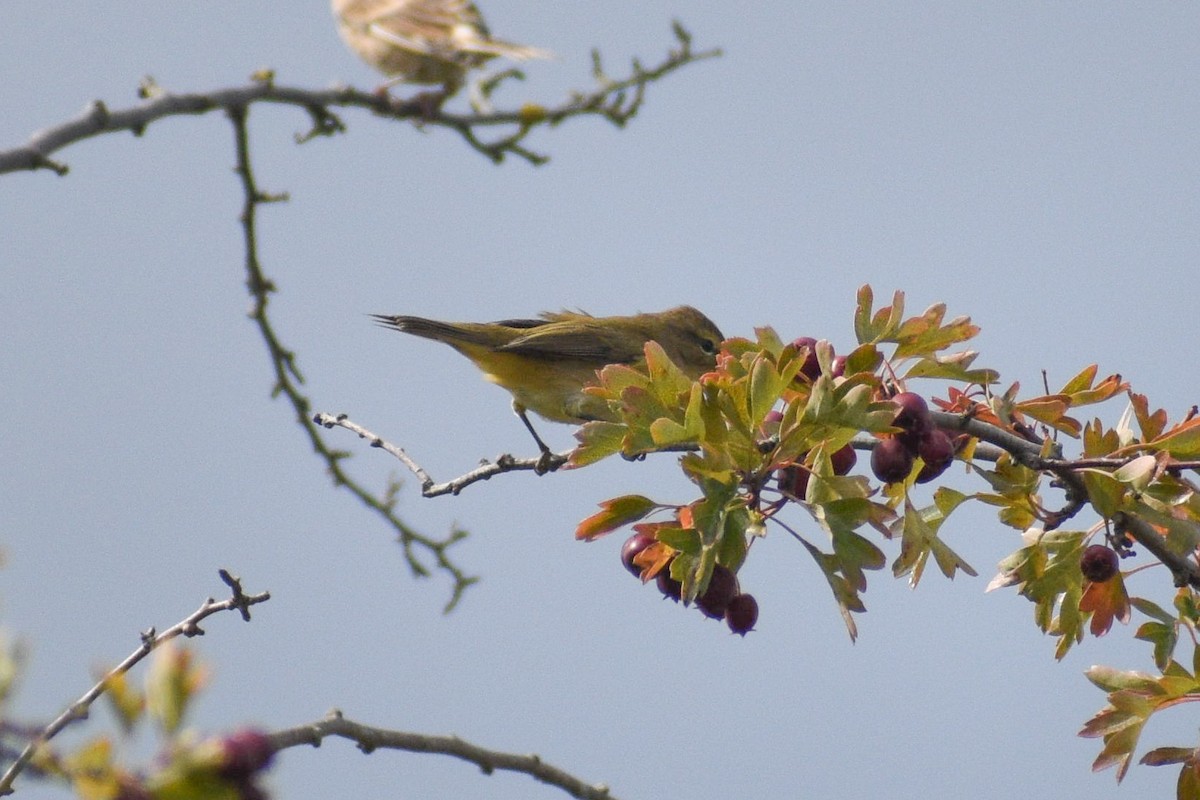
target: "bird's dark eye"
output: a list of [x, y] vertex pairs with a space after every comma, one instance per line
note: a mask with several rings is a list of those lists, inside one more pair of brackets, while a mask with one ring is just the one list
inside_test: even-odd
[[717, 352], [717, 348], [716, 343], [708, 339], [702, 339], [700, 342], [700, 347], [703, 352], [708, 355], [715, 355]]

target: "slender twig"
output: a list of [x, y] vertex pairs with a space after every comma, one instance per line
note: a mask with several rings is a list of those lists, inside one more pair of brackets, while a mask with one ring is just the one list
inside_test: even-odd
[[[568, 101], [556, 107], [526, 105], [516, 110], [463, 114], [428, 108], [428, 104], [413, 100], [398, 100], [385, 94], [341, 87], [318, 90], [276, 85], [270, 72], [246, 85], [203, 92], [174, 94], [147, 81], [140, 90], [144, 101], [133, 107], [113, 109], [96, 99], [74, 118], [34, 133], [24, 145], [0, 151], [0, 174], [16, 171], [46, 169], [65, 176], [69, 166], [51, 158], [55, 152], [90, 137], [124, 130], [140, 135], [151, 123], [172, 116], [205, 114], [217, 110], [242, 114], [253, 103], [269, 103], [301, 107], [311, 118], [312, 128], [296, 138], [301, 141], [342, 132], [345, 126], [331, 108], [363, 108], [385, 118], [414, 121], [425, 127], [442, 127], [458, 132], [472, 148], [499, 163], [508, 153], [539, 165], [548, 159], [523, 147], [520, 143], [534, 128], [556, 125], [572, 117], [598, 116], [622, 127], [637, 113], [646, 86], [689, 64], [718, 56], [720, 50], [692, 51], [687, 33], [676, 25], [675, 35], [679, 44], [657, 67], [645, 69], [635, 62], [628, 78], [601, 81], [595, 90], [576, 94]], [[486, 142], [476, 131], [501, 126], [516, 127], [517, 131]], [[635, 100], [626, 102], [626, 92], [635, 90]]]
[[161, 633], [151, 628], [141, 634], [141, 643], [135, 650], [68, 707], [30, 742], [0, 778], [0, 795], [11, 794], [14, 780], [27, 766], [37, 749], [73, 723], [86, 719], [93, 703], [105, 693], [112, 679], [127, 672], [163, 643], [179, 636], [192, 637], [206, 633], [198, 624], [204, 619], [222, 611], [237, 610], [245, 621], [250, 621], [250, 606], [270, 600], [270, 592], [248, 595], [243, 592], [240, 580], [223, 569], [218, 572], [222, 580], [231, 589], [231, 596], [221, 602], [210, 597], [192, 614]]
[[348, 720], [335, 710], [321, 720], [272, 733], [268, 736], [277, 749], [307, 744], [318, 747], [326, 737], [336, 736], [355, 742], [365, 754], [381, 748], [413, 752], [449, 755], [477, 765], [486, 775], [498, 770], [524, 773], [541, 782], [561, 789], [572, 797], [584, 800], [616, 800], [605, 784], [590, 784], [542, 760], [540, 756], [533, 754], [524, 755], [486, 749], [455, 736], [439, 736], [377, 728]]
[[243, 185], [244, 201], [240, 219], [243, 227], [247, 287], [254, 301], [250, 316], [257, 326], [267, 348], [274, 372], [274, 396], [283, 395], [291, 404], [297, 421], [307, 435], [312, 448], [325, 463], [335, 485], [347, 489], [367, 506], [378, 513], [397, 532], [405, 558], [412, 573], [419, 577], [429, 577], [430, 569], [418, 555], [417, 548], [422, 548], [430, 554], [439, 569], [447, 573], [453, 580], [452, 594], [444, 609], [447, 613], [454, 608], [467, 587], [479, 579], [465, 573], [447, 554], [448, 548], [466, 536], [464, 531], [455, 528], [443, 539], [434, 539], [415, 530], [394, 513], [394, 498], [399, 485], [390, 485], [379, 495], [367, 490], [347, 474], [340, 462], [350, 454], [330, 447], [322, 435], [322, 428], [311, 420], [309, 398], [299, 390], [304, 379], [297, 366], [294, 353], [283, 346], [276, 334], [268, 313], [270, 296], [275, 290], [274, 284], [264, 273], [258, 254], [256, 235], [256, 212], [259, 204], [281, 200], [281, 196], [266, 194], [258, 188], [251, 165], [246, 107], [235, 107], [228, 112], [234, 128], [237, 159], [236, 171]]
[[448, 494], [456, 495], [471, 484], [488, 479], [497, 474], [518, 471], [530, 471], [553, 472], [566, 463], [570, 453], [551, 454], [547, 464], [542, 463], [542, 458], [519, 458], [509, 454], [500, 455], [495, 461], [484, 461], [476, 468], [458, 477], [443, 483], [438, 483], [402, 448], [390, 442], [351, 420], [344, 414], [333, 415], [325, 413], [317, 413], [313, 418], [313, 422], [327, 428], [339, 427], [349, 430], [370, 441], [371, 446], [384, 450], [402, 462], [421, 482], [422, 496], [430, 498]]
[[1050, 472], [1055, 475], [1066, 496], [1066, 504], [1058, 511], [1045, 511], [1044, 526], [1046, 530], [1055, 529], [1076, 515], [1087, 506], [1089, 499], [1086, 487], [1081, 477], [1071, 469], [1063, 466], [1062, 449], [1058, 443], [1049, 443], [1050, 458], [1043, 457], [1044, 444], [1030, 440], [970, 416], [943, 412], [931, 412], [931, 417], [936, 424], [944, 429], [961, 431], [980, 440], [991, 444], [1010, 454], [1019, 463], [1031, 469]]

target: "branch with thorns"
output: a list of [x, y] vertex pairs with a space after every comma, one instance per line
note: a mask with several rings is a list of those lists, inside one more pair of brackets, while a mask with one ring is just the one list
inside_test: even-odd
[[251, 621], [250, 607], [270, 599], [270, 592], [248, 595], [242, 590], [241, 580], [222, 568], [218, 574], [231, 591], [231, 596], [221, 602], [209, 597], [192, 614], [160, 633], [153, 627], [141, 633], [141, 643], [134, 651], [64, 710], [53, 721], [38, 732], [21, 752], [0, 778], [0, 796], [12, 793], [14, 780], [29, 764], [38, 748], [46, 744], [68, 726], [87, 718], [92, 706], [106, 691], [114, 678], [126, 673], [163, 643], [180, 636], [192, 637], [206, 634], [199, 623], [208, 617], [220, 612], [236, 610], [246, 622]]
[[[401, 100], [373, 91], [364, 91], [345, 86], [319, 90], [276, 85], [273, 71], [256, 72], [248, 85], [193, 93], [173, 93], [146, 77], [139, 88], [140, 105], [115, 110], [100, 100], [93, 101], [75, 118], [34, 133], [24, 145], [0, 151], [0, 173], [44, 169], [66, 176], [69, 166], [50, 157], [56, 152], [95, 135], [127, 131], [140, 136], [152, 123], [167, 117], [204, 114], [218, 110], [243, 117], [251, 104], [262, 103], [296, 106], [308, 113], [312, 127], [296, 137], [298, 143], [344, 132], [347, 128], [333, 108], [362, 108], [388, 119], [412, 121], [424, 127], [443, 127], [458, 133], [470, 147], [497, 163], [510, 154], [536, 165], [547, 163], [549, 157], [526, 148], [523, 142], [532, 131], [543, 126], [554, 126], [573, 117], [597, 116], [621, 128], [637, 114], [643, 102], [647, 86], [690, 64], [719, 56], [720, 50], [693, 51], [691, 35], [677, 22], [672, 26], [677, 45], [656, 66], [644, 67], [635, 59], [627, 76], [616, 80], [605, 74], [598, 51], [593, 51], [593, 76], [598, 86], [590, 92], [575, 92], [567, 102], [550, 108], [529, 103], [513, 111], [476, 111], [466, 114], [434, 109], [416, 100]], [[507, 79], [522, 76], [512, 69], [494, 77], [481, 86], [488, 97]], [[489, 138], [481, 132], [500, 127], [515, 127], [515, 132]]]
[[483, 748], [453, 735], [441, 736], [377, 728], [346, 719], [340, 711], [333, 710], [322, 720], [271, 733], [268, 738], [277, 749], [307, 744], [317, 747], [328, 737], [339, 737], [355, 742], [361, 751], [368, 754], [380, 749], [387, 749], [448, 755], [475, 764], [487, 775], [499, 770], [526, 774], [543, 783], [561, 789], [572, 797], [582, 800], [616, 800], [605, 784], [590, 784], [559, 768], [547, 763], [539, 755], [510, 753]]

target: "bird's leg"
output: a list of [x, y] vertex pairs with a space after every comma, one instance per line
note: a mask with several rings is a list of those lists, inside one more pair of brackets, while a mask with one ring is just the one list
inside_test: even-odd
[[541, 452], [535, 468], [536, 474], [544, 474], [555, 469], [565, 461], [552, 451], [544, 442], [535, 430], [527, 416], [525, 407], [514, 400], [511, 406], [534, 440]]

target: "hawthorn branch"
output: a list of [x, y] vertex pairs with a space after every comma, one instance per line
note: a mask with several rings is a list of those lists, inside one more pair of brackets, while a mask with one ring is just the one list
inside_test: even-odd
[[367, 726], [344, 718], [340, 711], [334, 710], [322, 720], [269, 734], [272, 744], [278, 749], [307, 744], [317, 747], [328, 737], [339, 737], [355, 742], [366, 755], [380, 748], [412, 752], [448, 755], [475, 764], [487, 775], [499, 770], [523, 773], [545, 784], [559, 788], [572, 797], [582, 800], [616, 800], [605, 784], [590, 784], [544, 761], [536, 754], [521, 755], [483, 748], [455, 736], [441, 736], [398, 731]]
[[[371, 447], [382, 449], [403, 463], [421, 482], [422, 496], [428, 498], [449, 494], [457, 495], [465, 488], [474, 483], [490, 479], [493, 475], [518, 471], [533, 471], [538, 474], [541, 458], [519, 458], [509, 454], [502, 454], [493, 461], [482, 461], [478, 467], [458, 477], [443, 483], [438, 483], [402, 448], [388, 441], [362, 426], [350, 420], [346, 414], [331, 415], [323, 412], [313, 416], [313, 422], [326, 428], [340, 427], [356, 433], [360, 438], [369, 440]], [[570, 453], [552, 454], [547, 472], [553, 472], [566, 463]]]
[[269, 591], [249, 596], [242, 590], [241, 580], [222, 568], [218, 574], [231, 591], [231, 596], [221, 602], [209, 597], [192, 614], [160, 633], [152, 627], [141, 634], [141, 643], [134, 651], [70, 705], [55, 719], [37, 733], [0, 778], [0, 796], [11, 794], [14, 780], [29, 764], [37, 749], [48, 742], [69, 725], [86, 719], [94, 702], [105, 693], [113, 678], [126, 673], [163, 643], [180, 636], [191, 637], [205, 635], [199, 623], [211, 615], [224, 611], [237, 610], [244, 621], [251, 621], [250, 607], [270, 599]]
[[1135, 515], [1119, 512], [1113, 518], [1114, 531], [1119, 535], [1127, 534], [1144, 547], [1172, 572], [1176, 587], [1188, 586], [1200, 590], [1200, 568], [1191, 560], [1174, 552], [1167, 547], [1162, 536], [1148, 523]]
[[267, 348], [274, 373], [273, 396], [283, 395], [292, 406], [297, 422], [307, 435], [312, 449], [325, 463], [335, 486], [344, 488], [377, 513], [395, 530], [411, 572], [418, 577], [427, 577], [432, 573], [416, 550], [421, 547], [431, 555], [437, 568], [447, 573], [453, 581], [451, 596], [443, 610], [448, 613], [455, 607], [467, 587], [479, 579], [469, 575], [449, 558], [447, 550], [467, 535], [465, 531], [454, 529], [442, 540], [421, 534], [398, 517], [394, 511], [395, 498], [399, 490], [399, 484], [390, 483], [380, 495], [371, 492], [348, 475], [340, 462], [351, 454], [330, 447], [323, 436], [321, 428], [310, 418], [310, 399], [299, 390], [304, 379], [297, 366], [295, 353], [281, 344], [268, 314], [269, 301], [276, 285], [266, 276], [259, 258], [256, 231], [256, 213], [260, 204], [287, 200], [286, 195], [271, 195], [259, 190], [251, 164], [246, 107], [234, 107], [228, 112], [235, 131], [236, 171], [243, 187], [244, 201], [240, 218], [244, 237], [246, 285], [253, 299], [253, 305], [249, 315], [256, 325]]
[[1044, 444], [1030, 440], [970, 416], [943, 412], [931, 412], [931, 417], [938, 426], [948, 430], [957, 430], [995, 446], [1008, 453], [1019, 463], [1033, 470], [1053, 473], [1065, 494], [1065, 505], [1057, 511], [1047, 511], [1044, 526], [1046, 530], [1053, 530], [1080, 513], [1089, 503], [1088, 491], [1080, 476], [1067, 466], [1073, 462], [1063, 460], [1061, 447], [1057, 442], [1050, 445], [1051, 458], [1043, 457]]
[[[442, 127], [458, 133], [470, 147], [498, 163], [510, 154], [539, 166], [549, 158], [525, 148], [522, 143], [533, 130], [545, 126], [554, 126], [573, 117], [596, 116], [622, 128], [641, 108], [647, 86], [692, 63], [720, 56], [720, 50], [693, 51], [689, 33], [675, 22], [676, 45], [655, 67], [645, 68], [635, 59], [628, 76], [614, 80], [605, 75], [595, 53], [593, 74], [598, 86], [591, 91], [574, 93], [569, 100], [554, 108], [528, 104], [516, 110], [458, 113], [428, 108], [428, 104], [342, 86], [320, 90], [277, 85], [271, 72], [258, 74], [248, 85], [193, 93], [171, 93], [146, 78], [139, 92], [144, 101], [129, 108], [113, 109], [96, 99], [72, 120], [35, 132], [24, 145], [0, 151], [0, 174], [18, 171], [47, 169], [63, 177], [70, 167], [51, 158], [54, 153], [80, 141], [103, 134], [129, 131], [139, 137], [152, 123], [168, 117], [206, 114], [217, 110], [243, 115], [252, 104], [263, 103], [301, 107], [311, 118], [311, 129], [297, 136], [298, 143], [343, 132], [346, 127], [333, 108], [360, 108], [389, 119], [412, 121], [426, 127]], [[515, 128], [515, 132], [488, 138], [483, 132], [498, 128]]]

